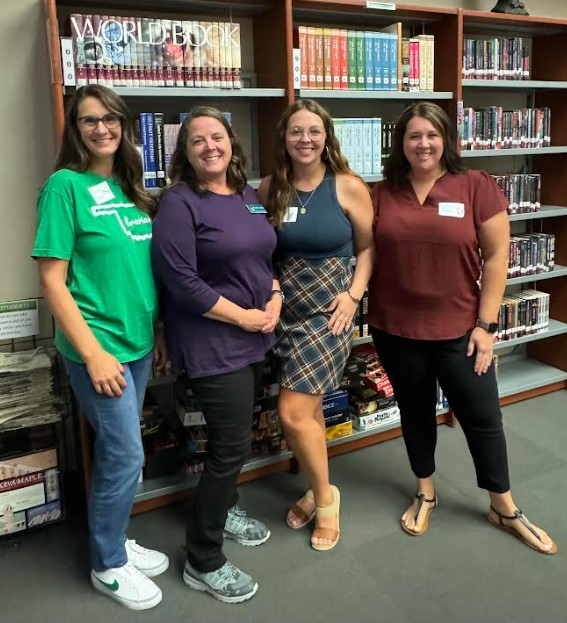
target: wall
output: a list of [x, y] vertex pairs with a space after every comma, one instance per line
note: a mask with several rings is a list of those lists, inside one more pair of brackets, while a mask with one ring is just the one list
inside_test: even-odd
[[[39, 0], [2, 0], [0, 9], [0, 81], [3, 86], [0, 106], [2, 125], [0, 183], [0, 302], [38, 296], [39, 292], [34, 261], [29, 258], [35, 226], [35, 207], [38, 188], [50, 172], [54, 156], [52, 109], [43, 2]], [[526, 0], [527, 8], [535, 15], [567, 18], [567, 2], [563, 0]], [[408, 0], [408, 4], [446, 7], [461, 6], [469, 9], [490, 10], [497, 0]]]

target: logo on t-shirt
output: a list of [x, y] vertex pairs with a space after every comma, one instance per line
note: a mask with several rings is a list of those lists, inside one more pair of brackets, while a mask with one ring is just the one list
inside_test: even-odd
[[94, 217], [107, 216], [111, 216], [116, 218], [124, 234], [134, 241], [140, 241], [147, 240], [152, 238], [151, 225], [151, 219], [146, 215], [142, 215], [132, 218], [127, 215], [126, 209], [130, 210], [136, 207], [131, 203], [109, 203], [102, 206], [92, 206], [91, 211]]

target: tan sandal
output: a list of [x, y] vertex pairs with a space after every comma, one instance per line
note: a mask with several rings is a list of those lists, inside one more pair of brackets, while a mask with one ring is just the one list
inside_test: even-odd
[[489, 514], [486, 515], [487, 520], [493, 525], [513, 535], [533, 550], [545, 555], [554, 555], [557, 551], [557, 544], [551, 538], [551, 548], [548, 550], [541, 549], [535, 546], [513, 527], [508, 525], [504, 524], [503, 520], [514, 520], [518, 521], [528, 529], [534, 537], [536, 537], [543, 545], [543, 541], [529, 520], [525, 517], [520, 509], [516, 509], [513, 516], [501, 514], [491, 505], [490, 508], [498, 517], [498, 522]]
[[436, 495], [431, 499], [427, 499], [423, 493], [417, 493], [415, 497], [418, 499], [418, 506], [414, 521], [417, 522], [420, 513], [424, 502], [432, 504], [426, 511], [425, 519], [421, 531], [415, 531], [407, 528], [403, 520], [401, 522], [402, 529], [408, 534], [412, 536], [421, 536], [428, 530], [428, 522], [430, 513], [438, 506], [438, 499]]
[[337, 487], [331, 484], [334, 502], [330, 506], [322, 508], [317, 507], [315, 513], [316, 518], [335, 516], [337, 517], [337, 529], [315, 527], [311, 538], [317, 538], [331, 540], [330, 544], [321, 545], [315, 544], [311, 541], [311, 547], [318, 551], [327, 551], [335, 547], [338, 542], [340, 535], [339, 515], [340, 503], [340, 493]]
[[305, 500], [314, 504], [314, 499], [313, 492], [310, 488], [301, 499], [292, 506], [290, 510], [300, 521], [300, 523], [294, 525], [286, 514], [286, 524], [292, 529], [298, 529], [302, 528], [311, 522], [315, 516], [315, 509], [309, 514], [304, 511], [298, 504]]

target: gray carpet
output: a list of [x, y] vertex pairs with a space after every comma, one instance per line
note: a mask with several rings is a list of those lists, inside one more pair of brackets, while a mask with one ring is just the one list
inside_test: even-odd
[[138, 613], [128, 611], [93, 590], [89, 584], [86, 537], [80, 523], [71, 519], [63, 525], [30, 535], [11, 546], [0, 547], [0, 621], [14, 623], [164, 621], [305, 623], [380, 622], [523, 623], [565, 623], [567, 619], [567, 548], [565, 534], [567, 463], [567, 393], [563, 391], [508, 407], [504, 409], [514, 495], [519, 507], [557, 539], [560, 553], [552, 558], [537, 554], [512, 537], [493, 528], [483, 517], [488, 504], [486, 494], [476, 488], [471, 461], [461, 431], [440, 426], [437, 459], [437, 489], [441, 506], [432, 514], [429, 532], [421, 538], [407, 537], [399, 527], [399, 517], [414, 490], [401, 440], [394, 440], [331, 460], [332, 479], [342, 490], [342, 537], [333, 552], [318, 553], [309, 548], [309, 530], [291, 531], [282, 520], [288, 505], [302, 493], [302, 477], [285, 472], [241, 486], [242, 505], [271, 525], [272, 538], [260, 548], [245, 548], [229, 541], [225, 549], [230, 559], [255, 576], [261, 585], [255, 598], [243, 604], [227, 605], [185, 587], [181, 579], [184, 504], [176, 505], [133, 518], [129, 536], [171, 554], [171, 568], [156, 580], [164, 593], [163, 602], [154, 610]]

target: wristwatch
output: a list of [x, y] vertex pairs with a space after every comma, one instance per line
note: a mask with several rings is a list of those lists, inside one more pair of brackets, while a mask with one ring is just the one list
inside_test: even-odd
[[279, 295], [282, 301], [282, 304], [285, 300], [285, 296], [284, 293], [280, 290], [275, 289], [277, 290], [271, 290], [271, 297], [276, 294]]
[[488, 332], [492, 334], [494, 334], [498, 331], [498, 327], [499, 327], [498, 323], [494, 322], [489, 323], [481, 321], [480, 319], [477, 319], [476, 326], [482, 328]]

